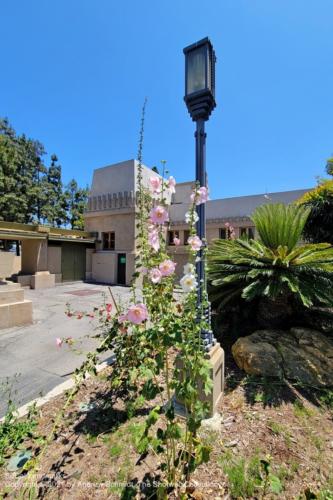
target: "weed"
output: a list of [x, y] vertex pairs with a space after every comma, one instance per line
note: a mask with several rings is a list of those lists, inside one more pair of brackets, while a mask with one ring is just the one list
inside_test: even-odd
[[301, 418], [310, 417], [314, 415], [314, 410], [304, 405], [302, 401], [298, 399], [296, 399], [293, 405], [294, 413], [296, 417]]
[[35, 437], [33, 432], [37, 425], [36, 417], [37, 413], [36, 406], [32, 405], [29, 409], [27, 417], [23, 420], [19, 420], [16, 414], [16, 407], [12, 400], [11, 389], [6, 381], [8, 387], [6, 391], [8, 395], [7, 409], [6, 414], [2, 423], [0, 423], [0, 466], [4, 465], [5, 458], [9, 457], [27, 438]]
[[118, 445], [119, 444], [114, 444], [109, 448], [110, 456], [114, 458], [120, 456], [123, 450], [122, 446]]
[[281, 424], [272, 420], [268, 420], [267, 425], [270, 430], [276, 435], [284, 435], [286, 431], [285, 427]]
[[218, 460], [228, 478], [230, 493], [233, 498], [248, 498], [254, 496], [256, 492], [261, 490], [263, 496], [268, 492], [279, 494], [282, 490], [282, 484], [280, 478], [271, 473], [270, 464], [270, 457], [266, 457], [266, 460], [260, 459], [259, 455], [254, 455], [247, 460], [242, 457], [235, 457], [229, 450]]
[[322, 406], [323, 406], [329, 410], [333, 411], [333, 391], [331, 390], [325, 390], [323, 394], [321, 395], [319, 399]]

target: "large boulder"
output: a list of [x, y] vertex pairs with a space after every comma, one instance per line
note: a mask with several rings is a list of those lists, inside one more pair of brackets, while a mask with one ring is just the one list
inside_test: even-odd
[[278, 330], [258, 330], [246, 337], [239, 338], [232, 347], [232, 352], [237, 365], [247, 373], [256, 375], [280, 377], [296, 380], [308, 385], [326, 387], [333, 386], [333, 341], [320, 332], [312, 329], [297, 327], [288, 331]]

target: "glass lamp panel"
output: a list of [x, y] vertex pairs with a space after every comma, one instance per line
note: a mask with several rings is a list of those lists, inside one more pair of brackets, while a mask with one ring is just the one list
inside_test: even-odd
[[206, 89], [206, 53], [207, 55], [206, 47], [201, 47], [191, 51], [187, 55], [187, 94], [191, 94], [191, 93]]

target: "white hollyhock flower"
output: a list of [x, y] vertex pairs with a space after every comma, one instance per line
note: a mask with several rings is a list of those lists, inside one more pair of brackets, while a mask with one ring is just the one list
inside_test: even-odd
[[[186, 212], [185, 215], [185, 222], [189, 224], [190, 222], [191, 224], [191, 212]], [[196, 223], [199, 219], [199, 217], [197, 213], [195, 212], [193, 212], [193, 222]]]
[[195, 269], [195, 266], [193, 264], [189, 263], [188, 263], [184, 265], [183, 268], [184, 275], [189, 274], [193, 274]]
[[197, 284], [196, 277], [192, 274], [187, 274], [183, 276], [183, 277], [180, 281], [181, 286], [184, 292], [188, 293], [189, 292], [193, 291], [197, 288], [198, 282]]

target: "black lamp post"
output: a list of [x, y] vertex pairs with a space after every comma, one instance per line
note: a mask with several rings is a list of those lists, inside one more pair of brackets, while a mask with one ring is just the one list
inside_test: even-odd
[[[216, 105], [215, 98], [215, 65], [216, 59], [214, 49], [208, 37], [201, 40], [183, 49], [185, 56], [185, 95], [184, 99], [192, 119], [196, 124], [195, 140], [196, 142], [196, 182], [201, 186], [207, 187], [207, 183], [205, 149], [206, 136], [205, 129], [205, 124]], [[203, 300], [206, 300], [207, 292], [204, 253], [202, 249], [199, 254], [200, 259], [196, 268], [199, 284], [198, 303], [199, 309], [201, 312]], [[205, 241], [206, 233], [206, 220], [205, 205], [204, 203], [197, 206], [197, 212], [199, 219], [197, 223], [197, 233], [201, 240]], [[210, 306], [203, 312], [206, 316], [209, 328], [201, 332], [202, 340], [206, 350], [209, 350], [215, 342], [210, 326]]]

